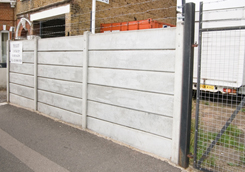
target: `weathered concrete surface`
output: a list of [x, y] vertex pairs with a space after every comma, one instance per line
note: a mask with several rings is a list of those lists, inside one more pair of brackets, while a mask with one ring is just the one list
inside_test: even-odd
[[[48, 171], [51, 169], [62, 169], [62, 171], [80, 172], [95, 171], [105, 172], [116, 171], [138, 172], [151, 171], [158, 172], [156, 171], [180, 172], [181, 170], [167, 163], [123, 146], [117, 144], [105, 139], [89, 133], [63, 124], [30, 111], [9, 105], [2, 105], [0, 108], [0, 136], [5, 138], [0, 141], [0, 150], [1, 168], [3, 167], [5, 172], [12, 171]], [[24, 149], [15, 149], [15, 147], [21, 147]], [[32, 163], [26, 160], [27, 157]]]
[[6, 89], [7, 83], [7, 72], [6, 74], [7, 70], [6, 68], [0, 68], [0, 91], [2, 89]]
[[0, 90], [0, 103], [6, 102], [7, 100], [6, 91], [4, 90]]

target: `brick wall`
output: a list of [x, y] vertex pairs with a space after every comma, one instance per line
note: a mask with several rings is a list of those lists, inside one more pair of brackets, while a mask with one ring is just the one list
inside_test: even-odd
[[[96, 32], [99, 32], [100, 24], [103, 23], [110, 23], [131, 21], [138, 20], [145, 20], [149, 18], [156, 19], [156, 20], [176, 25], [176, 18], [169, 18], [172, 17], [176, 17], [176, 8], [177, 0], [159, 0], [149, 3], [148, 4], [149, 0], [110, 0], [110, 4], [106, 4], [101, 2], [97, 2], [96, 7]], [[70, 31], [71, 35], [76, 35], [81, 34], [85, 31], [90, 29], [90, 15], [92, 4], [92, 0], [73, 0], [71, 3], [71, 19], [72, 27]], [[139, 5], [128, 5], [130, 4], [134, 4], [136, 3]], [[109, 8], [111, 10], [104, 10]], [[170, 9], [164, 9], [168, 7]], [[169, 19], [163, 19], [167, 17]], [[145, 11], [150, 10], [147, 12]]]
[[14, 9], [10, 7], [10, 3], [0, 3], [0, 31], [3, 30], [3, 25], [6, 25], [6, 29], [9, 30], [11, 26], [14, 26], [14, 20], [13, 22], [14, 16]]
[[[138, 20], [145, 20], [149, 18], [155, 19], [155, 20], [172, 24], [176, 24], [176, 18], [171, 18], [176, 16], [176, 7], [177, 0], [159, 0], [148, 3], [143, 3], [150, 0], [110, 0], [110, 4], [106, 4], [101, 2], [97, 2], [96, 9], [96, 32], [99, 32], [99, 28], [101, 23], [107, 23], [122, 22]], [[71, 5], [71, 12], [65, 16], [66, 20], [66, 35], [81, 35], [85, 31], [90, 30], [90, 14], [92, 6], [92, 0], [25, 0], [21, 2], [18, 0], [15, 12], [18, 18], [24, 17], [29, 18], [31, 13], [39, 12], [45, 10], [57, 7], [62, 5], [69, 4]], [[142, 3], [137, 5], [129, 5], [135, 3]], [[122, 8], [120, 7], [127, 5], [127, 7]], [[105, 10], [109, 8], [111, 10]], [[162, 9], [164, 8], [170, 8], [168, 9]], [[147, 12], [145, 11], [150, 10]]]
[[17, 0], [16, 10], [16, 14], [17, 14], [21, 13], [26, 12], [32, 9], [36, 9], [42, 7], [58, 2], [66, 1], [64, 0], [22, 0], [24, 1]]

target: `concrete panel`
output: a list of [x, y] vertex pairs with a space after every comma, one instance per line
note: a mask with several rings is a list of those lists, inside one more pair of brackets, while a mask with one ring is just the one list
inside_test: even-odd
[[58, 51], [75, 50], [83, 50], [84, 43], [83, 38], [83, 36], [75, 36], [73, 37], [62, 37], [58, 38], [40, 39], [38, 42], [38, 50], [41, 51]]
[[128, 127], [133, 128], [151, 133], [169, 138], [171, 139], [172, 137], [172, 129], [173, 119], [169, 117], [166, 117], [149, 113], [132, 110], [128, 109], [100, 103], [89, 101], [88, 104], [88, 116], [92, 117], [117, 124], [123, 125]]
[[88, 83], [117, 87], [122, 88], [127, 88], [131, 89], [147, 91], [152, 92], [156, 92], [169, 94], [173, 94], [174, 92], [174, 73], [155, 72], [145, 71], [120, 70], [111, 69], [91, 68], [89, 70], [89, 76]]
[[71, 67], [57, 66], [39, 65], [38, 66], [38, 76], [46, 77], [56, 79], [58, 79], [72, 81], [82, 82], [82, 77], [83, 71], [81, 66], [81, 68], [77, 67]]
[[124, 89], [114, 88], [102, 86], [98, 86], [89, 84], [88, 87], [88, 99], [100, 102], [119, 106], [133, 109], [148, 112], [154, 113], [166, 116], [173, 116], [173, 96], [168, 95], [160, 94], [145, 92], [129, 90]]
[[10, 71], [12, 72], [26, 74], [33, 75], [34, 73], [34, 65], [32, 64], [17, 64], [11, 63], [10, 66]]
[[33, 111], [34, 107], [34, 101], [23, 97], [12, 94], [10, 94], [10, 102], [14, 104], [18, 105], [25, 108], [32, 109]]
[[142, 70], [161, 71], [174, 72], [175, 62], [175, 51], [173, 50], [157, 50], [153, 51], [145, 50], [143, 51], [90, 51], [89, 54], [89, 66], [97, 67], [112, 68], [131, 69]]
[[23, 62], [32, 63], [34, 62], [34, 52], [23, 52], [22, 55], [22, 60]]
[[7, 85], [7, 68], [0, 68], [0, 89], [6, 89]]
[[144, 151], [149, 152], [162, 157], [169, 159], [171, 159], [172, 143], [173, 142], [169, 139], [154, 135], [143, 132], [129, 128], [103, 121], [88, 117], [88, 129], [109, 137], [113, 139], [117, 140], [133, 147], [140, 149]]
[[120, 50], [127, 49], [175, 49], [175, 34], [176, 28], [172, 27], [174, 28], [154, 29], [142, 30], [132, 31], [122, 32], [106, 33], [90, 35], [89, 38], [89, 49], [122, 49]]
[[14, 83], [26, 86], [33, 87], [34, 87], [34, 78], [33, 76], [20, 74], [14, 73], [10, 73], [10, 82], [13, 83]]
[[18, 95], [24, 97], [31, 99], [34, 99], [34, 89], [29, 87], [26, 87], [14, 84], [10, 84], [10, 93], [13, 93]]
[[61, 94], [75, 97], [82, 98], [82, 83], [78, 83], [63, 81], [51, 79], [42, 78], [38, 78], [38, 89], [45, 90], [52, 92]]
[[44, 91], [40, 91], [39, 89], [38, 94], [38, 102], [44, 103], [49, 105], [64, 109], [70, 111], [77, 113], [82, 114], [82, 99], [74, 98], [57, 94], [51, 93]]
[[83, 58], [83, 53], [81, 52], [39, 52], [38, 55], [38, 63], [43, 64], [63, 65], [76, 66], [82, 66], [83, 61], [82, 56]]
[[172, 162], [178, 164], [179, 156], [180, 150], [179, 152], [180, 133], [181, 113], [181, 104], [182, 84], [182, 80], [183, 60], [183, 31], [184, 29], [182, 23], [178, 23], [176, 29], [177, 29], [176, 34], [176, 50], [175, 76], [174, 96], [174, 103], [173, 122], [173, 130], [172, 155]]
[[82, 124], [82, 115], [81, 115], [71, 112], [58, 108], [41, 103], [38, 103], [38, 111], [47, 115], [55, 118], [62, 121], [67, 122], [72, 124], [81, 126]]
[[35, 46], [35, 42], [34, 44], [35, 41], [33, 40], [23, 40], [22, 43], [22, 47], [23, 51], [33, 51]]

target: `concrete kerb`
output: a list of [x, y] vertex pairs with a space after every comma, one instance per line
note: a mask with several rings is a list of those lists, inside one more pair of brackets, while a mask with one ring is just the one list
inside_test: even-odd
[[[58, 119], [47, 115], [38, 111], [33, 110], [28, 108], [25, 108], [21, 106], [11, 103], [2, 103], [3, 105], [7, 105], [7, 104], [20, 108], [36, 113], [40, 115], [48, 118], [51, 119], [56, 122], [59, 122], [65, 125], [75, 128], [79, 130], [84, 131], [99, 137], [107, 140], [112, 141], [112, 142], [130, 149], [141, 153], [152, 157], [167, 163], [172, 166], [177, 168], [181, 170], [181, 172], [187, 172], [190, 170], [187, 170], [175, 164], [169, 160], [153, 154], [133, 147], [126, 144], [105, 136], [97, 133], [88, 129], [83, 129], [82, 126], [75, 125], [67, 122], [62, 121]], [[1, 107], [1, 103], [0, 105]]]

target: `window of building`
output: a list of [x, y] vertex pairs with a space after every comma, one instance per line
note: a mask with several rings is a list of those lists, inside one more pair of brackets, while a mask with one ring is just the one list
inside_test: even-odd
[[36, 35], [37, 35], [43, 38], [58, 37], [65, 36], [65, 21], [66, 23], [65, 15], [68, 13], [70, 13], [70, 4], [68, 4], [63, 6], [62, 6], [45, 10], [40, 12], [35, 13], [30, 15], [30, 19], [33, 23], [34, 24], [33, 29], [34, 27], [33, 34]]
[[33, 34], [40, 36], [42, 38], [59, 37], [65, 36], [65, 17], [58, 17], [60, 18], [56, 18], [42, 21], [35, 21], [34, 24], [34, 29], [35, 33]]

